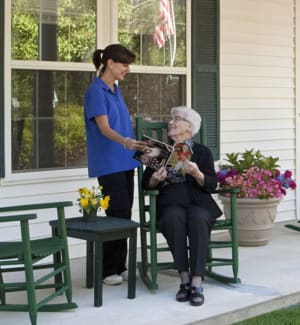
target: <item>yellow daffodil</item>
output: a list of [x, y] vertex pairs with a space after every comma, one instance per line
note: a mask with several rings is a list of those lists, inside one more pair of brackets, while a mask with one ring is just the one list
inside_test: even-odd
[[105, 210], [108, 208], [109, 204], [110, 196], [105, 196], [105, 198], [101, 198], [100, 200], [100, 204], [101, 208], [103, 208]]
[[108, 196], [103, 197], [102, 190], [102, 186], [93, 186], [91, 189], [84, 187], [79, 188], [78, 191], [80, 197], [76, 200], [79, 202], [80, 212], [85, 211], [89, 214], [92, 209], [96, 211], [99, 207], [105, 210], [108, 208], [109, 204], [110, 197]]
[[86, 198], [81, 198], [79, 202], [81, 207], [84, 208], [88, 208], [89, 204], [89, 200]]

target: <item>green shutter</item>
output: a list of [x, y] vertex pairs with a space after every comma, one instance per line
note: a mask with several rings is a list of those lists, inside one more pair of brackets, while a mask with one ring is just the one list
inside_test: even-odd
[[0, 134], [1, 132], [0, 141], [0, 177], [4, 177], [4, 1], [0, 1]]
[[205, 120], [206, 130], [207, 146], [212, 150], [215, 160], [219, 159], [219, 97], [220, 97], [219, 90], [219, 0], [193, 0], [192, 3], [192, 107], [198, 111]]

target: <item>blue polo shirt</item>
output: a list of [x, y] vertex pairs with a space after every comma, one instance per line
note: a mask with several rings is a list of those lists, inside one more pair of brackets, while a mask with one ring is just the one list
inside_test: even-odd
[[124, 137], [134, 138], [132, 124], [128, 110], [118, 86], [114, 85], [115, 91], [112, 92], [108, 85], [99, 78], [96, 77], [86, 91], [84, 103], [84, 114], [86, 131], [87, 145], [88, 167], [89, 177], [98, 177], [109, 174], [123, 171], [132, 170], [140, 165], [133, 157], [134, 151], [126, 149], [120, 144], [109, 139], [102, 134], [95, 121], [95, 116], [107, 115], [110, 127]]

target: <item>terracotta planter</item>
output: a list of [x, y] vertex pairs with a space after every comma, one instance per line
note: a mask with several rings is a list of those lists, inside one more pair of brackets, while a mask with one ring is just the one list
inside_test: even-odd
[[[238, 241], [240, 246], [262, 246], [267, 244], [271, 238], [273, 226], [277, 211], [277, 207], [279, 203], [280, 199], [270, 199], [266, 200], [256, 199], [242, 199], [238, 198], [236, 208], [237, 206]], [[230, 209], [230, 205], [229, 198], [220, 196], [220, 200], [222, 201], [224, 208], [224, 213], [225, 217], [229, 215]]]
[[97, 217], [97, 210], [93, 209], [90, 209], [89, 213], [86, 212], [88, 211], [83, 210], [83, 213], [84, 221], [89, 222], [95, 221]]

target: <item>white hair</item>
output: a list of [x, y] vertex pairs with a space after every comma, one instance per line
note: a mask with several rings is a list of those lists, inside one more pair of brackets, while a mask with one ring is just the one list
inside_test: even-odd
[[172, 108], [170, 113], [172, 118], [177, 113], [181, 113], [184, 118], [185, 119], [191, 124], [191, 128], [192, 136], [196, 135], [200, 129], [201, 125], [201, 117], [199, 113], [193, 109], [189, 107], [185, 106], [177, 106], [179, 107], [174, 107]]

